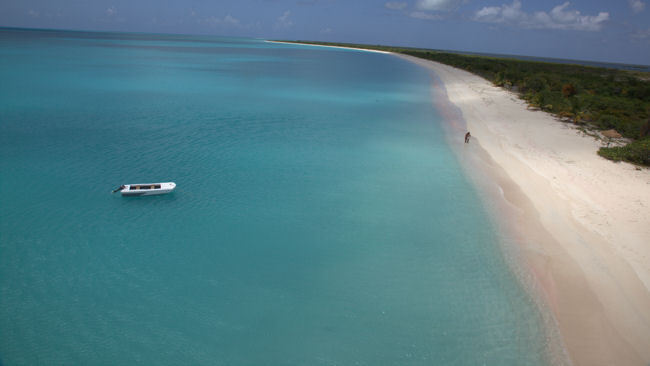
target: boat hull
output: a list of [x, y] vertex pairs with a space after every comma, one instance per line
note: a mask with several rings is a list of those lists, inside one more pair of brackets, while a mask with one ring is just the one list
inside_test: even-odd
[[174, 182], [166, 182], [164, 183], [156, 183], [134, 184], [125, 185], [121, 192], [121, 196], [131, 197], [142, 196], [159, 195], [171, 193], [175, 189], [176, 185]]

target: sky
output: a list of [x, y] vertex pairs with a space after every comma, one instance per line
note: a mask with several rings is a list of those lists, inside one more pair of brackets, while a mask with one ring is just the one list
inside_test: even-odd
[[650, 0], [393, 0], [387, 1], [351, 0], [0, 0], [0, 27], [44, 28], [53, 29], [194, 34], [274, 39], [309, 40], [406, 46], [463, 51], [559, 58], [650, 65]]

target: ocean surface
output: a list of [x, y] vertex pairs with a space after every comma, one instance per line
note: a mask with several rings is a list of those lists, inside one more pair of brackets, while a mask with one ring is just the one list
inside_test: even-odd
[[[159, 35], [10, 30], [0, 32], [0, 365], [546, 365], [546, 335], [541, 312], [505, 260], [496, 230], [446, 141], [441, 119], [431, 103], [430, 77], [425, 70], [391, 55], [337, 49], [266, 43], [262, 40]], [[110, 191], [120, 184], [175, 181], [178, 189], [170, 195], [126, 199]]]

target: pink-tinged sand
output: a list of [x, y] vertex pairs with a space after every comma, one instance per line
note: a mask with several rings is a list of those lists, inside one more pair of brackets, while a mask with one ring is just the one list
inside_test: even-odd
[[[650, 365], [650, 168], [638, 169], [631, 164], [610, 162], [596, 154], [603, 143], [544, 112], [531, 110], [515, 95], [471, 73], [435, 62], [409, 56], [394, 54], [432, 71], [437, 82], [432, 87], [445, 89], [434, 93], [434, 104], [445, 109], [439, 98], [444, 95], [459, 111], [459, 116], [446, 110], [441, 113], [449, 120], [448, 132], [458, 134], [450, 140], [461, 161], [471, 172], [470, 177], [486, 195], [487, 206], [500, 215], [503, 226], [519, 245], [518, 252], [529, 267], [533, 278], [527, 283], [542, 293], [542, 302], [552, 310], [561, 339], [547, 342], [550, 348], [558, 344], [566, 349], [571, 363], [578, 366], [617, 365]], [[565, 363], [564, 356], [551, 348], [550, 363]], [[473, 134], [469, 145], [462, 142], [466, 127]], [[551, 330], [549, 336], [557, 334]]]
[[639, 169], [628, 163], [615, 163], [599, 157], [596, 152], [603, 143], [544, 112], [529, 110], [526, 104], [515, 95], [471, 73], [438, 63], [404, 55], [398, 56], [431, 70], [440, 81], [435, 87], [444, 88], [449, 101], [458, 108], [466, 126], [473, 137], [468, 145], [463, 144], [464, 131], [455, 126], [459, 137], [450, 139], [462, 162], [473, 171], [473, 179], [487, 191], [497, 187], [500, 194], [487, 206], [508, 207], [500, 210], [507, 228], [519, 244], [519, 251], [533, 273], [533, 280], [542, 291], [545, 303], [553, 310], [563, 345], [574, 365], [650, 365], [650, 169]]

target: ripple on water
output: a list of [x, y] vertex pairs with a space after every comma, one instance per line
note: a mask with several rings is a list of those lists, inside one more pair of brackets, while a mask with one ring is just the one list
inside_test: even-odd
[[[273, 45], [251, 40], [208, 39], [216, 45], [195, 50], [197, 39], [160, 36], [123, 37], [109, 34], [63, 33], [26, 39], [12, 31], [0, 53], [4, 89], [16, 91], [0, 101], [0, 172], [0, 286], [0, 354], [5, 364], [290, 364], [531, 365], [544, 363], [544, 339], [537, 311], [499, 253], [498, 238], [442, 136], [437, 113], [429, 103], [427, 74], [400, 59], [356, 52]], [[109, 192], [119, 184], [176, 181], [177, 191], [165, 196], [126, 198]]]

